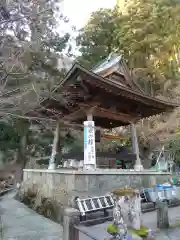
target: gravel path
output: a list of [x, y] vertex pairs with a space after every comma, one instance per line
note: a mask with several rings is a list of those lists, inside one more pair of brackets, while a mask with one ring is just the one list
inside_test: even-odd
[[38, 214], [13, 198], [13, 193], [7, 195], [0, 200], [0, 210], [1, 222], [3, 226], [0, 232], [0, 239], [5, 240], [62, 240], [62, 233], [63, 229], [60, 225], [49, 220]]

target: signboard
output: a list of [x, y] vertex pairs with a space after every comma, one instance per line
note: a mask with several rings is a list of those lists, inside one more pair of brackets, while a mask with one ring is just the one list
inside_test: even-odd
[[96, 165], [96, 159], [95, 142], [95, 128], [94, 121], [85, 121], [84, 124], [84, 164], [87, 165]]

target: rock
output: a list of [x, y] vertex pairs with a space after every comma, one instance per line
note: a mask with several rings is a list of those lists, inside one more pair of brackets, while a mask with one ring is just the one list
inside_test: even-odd
[[158, 200], [156, 203], [157, 211], [157, 227], [160, 229], [167, 229], [169, 226], [168, 209], [168, 205], [167, 202], [163, 202]]

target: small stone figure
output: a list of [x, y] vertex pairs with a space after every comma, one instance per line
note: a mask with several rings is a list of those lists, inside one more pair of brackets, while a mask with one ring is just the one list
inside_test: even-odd
[[[115, 238], [113, 239], [124, 240], [132, 240], [134, 239], [132, 235], [127, 229], [131, 229], [133, 233], [134, 232], [137, 237], [136, 238], [142, 234], [144, 238], [144, 236], [152, 235], [151, 232], [152, 231], [148, 232], [148, 228], [142, 227], [141, 220], [141, 201], [139, 192], [130, 188], [123, 188], [113, 191], [114, 204], [113, 215], [113, 222], [112, 224], [108, 226], [107, 231]], [[140, 234], [137, 233], [142, 233]]]
[[[132, 238], [132, 236], [128, 234], [127, 228], [128, 226], [128, 222], [131, 216], [132, 219], [132, 214], [130, 209], [130, 200], [128, 190], [129, 189], [125, 189], [125, 193], [124, 191], [121, 192], [122, 188], [121, 190], [113, 192], [114, 202], [115, 204], [113, 212], [113, 223], [112, 225], [108, 227], [107, 231], [113, 236], [116, 238], [114, 239], [123, 240], [131, 240]], [[131, 189], [131, 193], [132, 195], [132, 191]]]

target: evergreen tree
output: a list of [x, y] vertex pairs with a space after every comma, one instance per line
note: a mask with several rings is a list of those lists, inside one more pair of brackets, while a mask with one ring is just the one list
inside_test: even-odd
[[77, 42], [80, 48], [81, 55], [80, 59], [83, 64], [87, 62], [90, 67], [107, 56], [110, 52], [115, 51], [123, 55], [128, 62], [129, 67], [133, 70], [134, 77], [147, 94], [154, 95], [165, 94], [172, 97], [171, 87], [174, 87], [177, 83], [179, 79], [179, 68], [180, 64], [179, 59], [179, 33], [180, 17], [179, 13], [180, 7], [180, 2], [168, 0], [164, 1], [160, 0], [132, 0], [127, 2], [122, 13], [120, 8], [117, 7], [112, 10], [108, 9], [101, 9], [91, 15], [90, 19], [86, 26], [82, 29], [77, 39]]

